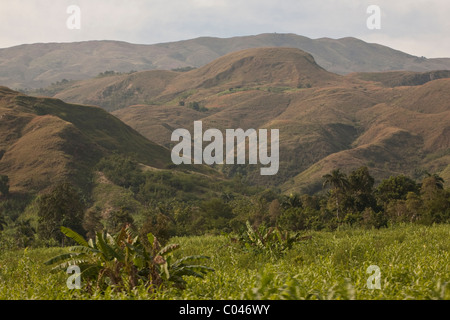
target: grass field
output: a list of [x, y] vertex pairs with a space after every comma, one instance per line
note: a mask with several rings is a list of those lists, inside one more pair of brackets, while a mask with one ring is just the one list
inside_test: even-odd
[[[331, 232], [308, 232], [312, 239], [299, 242], [281, 257], [242, 248], [225, 236], [209, 236], [178, 238], [171, 239], [170, 243], [181, 243], [178, 255], [206, 254], [212, 258], [204, 264], [216, 269], [214, 273], [207, 274], [204, 279], [188, 278], [187, 289], [181, 291], [174, 288], [162, 291], [154, 296], [139, 288], [130, 292], [115, 292], [111, 289], [89, 295], [83, 290], [69, 290], [66, 285], [68, 274], [50, 272], [51, 267], [44, 265], [44, 261], [67, 250], [62, 248], [28, 249], [17, 251], [1, 251], [0, 256], [0, 299], [140, 299], [191, 299], [195, 300], [250, 299], [319, 299], [336, 300], [359, 299], [425, 299], [450, 299], [450, 225], [421, 226], [417, 225], [402, 225], [379, 230], [350, 229]], [[380, 273], [380, 289], [368, 289], [367, 282], [375, 273], [366, 273], [370, 265], [378, 265]]]

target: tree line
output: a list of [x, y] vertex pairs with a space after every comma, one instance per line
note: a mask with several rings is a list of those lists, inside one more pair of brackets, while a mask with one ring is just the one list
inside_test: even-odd
[[[419, 183], [404, 175], [393, 176], [380, 182], [377, 186], [367, 167], [361, 167], [347, 174], [337, 169], [323, 176], [323, 191], [313, 195], [293, 193], [287, 196], [275, 189], [260, 189], [246, 185], [245, 177], [237, 176], [231, 180], [218, 181], [202, 180], [197, 176], [177, 175], [169, 171], [142, 172], [137, 163], [130, 158], [114, 155], [100, 161], [97, 167], [113, 183], [129, 191], [121, 206], [105, 212], [104, 208], [93, 206], [89, 199], [69, 182], [58, 185], [52, 191], [29, 202], [35, 214], [34, 219], [13, 219], [7, 212], [13, 208], [6, 200], [7, 187], [2, 187], [2, 200], [0, 208], [0, 230], [12, 230], [9, 234], [16, 246], [45, 245], [63, 245], [66, 238], [60, 231], [61, 226], [67, 227], [88, 238], [94, 236], [100, 229], [112, 233], [118, 232], [125, 225], [131, 225], [137, 233], [144, 235], [150, 232], [163, 242], [175, 236], [229, 233], [240, 233], [250, 225], [255, 226], [277, 227], [287, 231], [318, 230], [334, 230], [342, 225], [367, 228], [380, 228], [399, 223], [414, 223], [429, 224], [450, 222], [450, 190], [444, 187], [444, 180], [436, 174], [427, 174]], [[7, 186], [7, 178], [1, 178], [0, 184]], [[140, 205], [134, 207], [126, 204], [131, 201]]]

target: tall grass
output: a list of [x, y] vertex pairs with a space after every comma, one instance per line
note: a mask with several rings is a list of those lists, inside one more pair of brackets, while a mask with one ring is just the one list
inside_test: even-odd
[[[175, 238], [170, 240], [181, 245], [180, 256], [202, 254], [210, 256], [209, 266], [217, 270], [203, 279], [187, 278], [187, 289], [183, 291], [173, 288], [151, 295], [143, 289], [138, 288], [132, 292], [121, 293], [108, 290], [102, 294], [96, 293], [89, 295], [82, 290], [70, 290], [66, 288], [67, 273], [51, 274], [47, 266], [43, 266], [43, 261], [65, 250], [58, 248], [39, 249], [10, 252], [1, 252], [0, 257], [0, 299], [269, 299], [428, 299], [450, 299], [450, 265], [450, 225], [425, 226], [415, 225], [399, 225], [387, 229], [373, 230], [352, 229], [332, 232], [310, 232], [312, 239], [297, 243], [281, 257], [275, 257], [256, 251], [247, 251], [233, 242], [226, 236], [206, 236]], [[381, 272], [380, 289], [369, 289], [366, 284], [370, 275], [366, 269], [372, 265], [378, 266]]]

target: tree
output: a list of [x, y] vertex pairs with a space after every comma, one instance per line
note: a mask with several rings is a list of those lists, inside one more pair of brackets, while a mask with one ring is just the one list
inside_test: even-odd
[[382, 227], [386, 227], [387, 225], [387, 219], [383, 212], [375, 212], [372, 208], [368, 207], [362, 212], [362, 220], [360, 223], [363, 227], [370, 228], [374, 227], [378, 229]]
[[432, 174], [427, 173], [427, 177], [424, 178], [422, 182], [421, 191], [423, 194], [424, 189], [439, 190], [443, 190], [444, 188], [444, 179], [437, 174], [430, 175]]
[[199, 230], [203, 229], [205, 231], [215, 230], [216, 231], [230, 231], [229, 223], [233, 216], [232, 208], [220, 198], [213, 198], [209, 200], [205, 200], [200, 204], [196, 224]]
[[306, 216], [303, 211], [305, 211], [301, 208], [297, 207], [290, 207], [284, 211], [279, 220], [279, 226], [286, 230], [290, 230], [295, 231], [304, 230], [306, 227]]
[[329, 174], [324, 175], [323, 178], [325, 179], [323, 183], [323, 187], [326, 187], [327, 185], [331, 185], [334, 189], [338, 189], [344, 191], [349, 187], [349, 183], [345, 174], [345, 173], [340, 172], [340, 169], [335, 169], [337, 170], [334, 170]]
[[289, 196], [285, 195], [282, 196], [281, 202], [281, 206], [283, 209], [296, 208], [301, 208], [302, 206], [302, 201], [299, 195], [297, 194], [290, 194]]
[[35, 230], [32, 226], [30, 222], [30, 220], [20, 220], [22, 221], [17, 221], [15, 224], [16, 229], [15, 232], [14, 237], [18, 246], [21, 247], [26, 247], [33, 243], [36, 231]]
[[138, 186], [144, 182], [144, 177], [141, 172], [136, 161], [129, 157], [125, 157], [116, 154], [111, 156], [101, 159], [97, 165], [97, 169], [103, 172], [107, 178], [116, 184], [125, 188], [132, 188], [134, 192], [137, 192]]
[[5, 175], [0, 175], [0, 193], [4, 196], [8, 196], [9, 194], [9, 187], [10, 189], [9, 182], [9, 177]]
[[327, 185], [329, 185], [333, 187], [333, 194], [335, 198], [337, 211], [337, 216], [338, 220], [339, 218], [340, 199], [345, 192], [348, 188], [349, 187], [349, 183], [345, 174], [341, 172], [340, 173], [340, 169], [335, 169], [337, 170], [334, 170], [330, 173], [323, 176], [324, 180], [323, 185], [324, 189]]
[[109, 232], [115, 233], [119, 231], [120, 229], [126, 225], [131, 225], [135, 222], [129, 211], [126, 207], [122, 207], [117, 211], [113, 211], [111, 212], [107, 221], [107, 228]]
[[159, 240], [161, 244], [165, 244], [171, 237], [175, 235], [175, 228], [172, 219], [168, 216], [160, 212], [151, 212], [147, 217], [145, 221], [140, 229], [140, 234], [143, 235], [150, 233], [154, 234]]
[[350, 188], [353, 192], [362, 194], [363, 193], [368, 194], [372, 193], [374, 184], [374, 178], [371, 176], [367, 167], [363, 166], [356, 170], [351, 173], [348, 178]]
[[86, 230], [88, 239], [89, 238], [94, 238], [97, 231], [100, 231], [104, 229], [104, 227], [101, 221], [102, 220], [101, 213], [101, 208], [97, 206], [95, 206], [95, 207], [88, 210], [85, 214], [83, 221], [83, 228]]
[[38, 209], [38, 234], [42, 239], [47, 240], [54, 239], [63, 242], [64, 237], [59, 228], [62, 226], [70, 228], [78, 232], [84, 232], [82, 225], [82, 221], [84, 213], [84, 205], [79, 194], [70, 183], [62, 183], [53, 189], [51, 193], [44, 195], [39, 198], [37, 203]]
[[374, 178], [371, 176], [367, 167], [361, 167], [353, 172], [352, 171], [348, 178], [349, 184], [348, 193], [353, 211], [359, 212], [363, 212], [367, 208], [376, 209], [376, 200], [373, 194]]
[[282, 213], [280, 204], [278, 200], [279, 199], [275, 199], [270, 203], [269, 208], [269, 212], [270, 225], [274, 226], [276, 225], [278, 220]]
[[436, 174], [424, 178], [422, 182], [420, 193], [421, 194], [422, 214], [420, 221], [421, 222], [426, 224], [439, 223], [448, 221], [449, 216], [450, 212], [450, 196], [448, 191], [443, 189], [443, 184], [444, 180]]
[[413, 180], [403, 175], [397, 176], [392, 176], [388, 179], [383, 180], [380, 184], [376, 190], [376, 194], [378, 198], [382, 203], [386, 205], [392, 200], [406, 200], [406, 197], [409, 192], [419, 193], [419, 185]]

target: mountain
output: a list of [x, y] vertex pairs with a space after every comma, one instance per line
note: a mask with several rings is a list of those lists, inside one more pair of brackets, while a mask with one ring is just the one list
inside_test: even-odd
[[203, 37], [190, 40], [149, 45], [133, 44], [117, 41], [92, 41], [73, 43], [47, 43], [29, 44], [0, 49], [0, 85], [21, 89], [31, 89], [44, 88], [63, 79], [72, 80], [81, 80], [94, 77], [103, 72], [108, 71], [127, 73], [133, 70], [138, 71], [159, 69], [164, 70], [188, 67], [201, 67], [226, 54], [250, 48], [275, 47], [287, 47], [301, 49], [311, 54], [319, 65], [329, 71], [340, 74], [346, 74], [354, 72], [372, 72], [402, 70], [423, 72], [437, 70], [450, 70], [450, 58], [430, 59], [418, 57], [380, 45], [369, 43], [353, 38], [332, 39], [328, 38], [313, 39], [293, 34], [259, 34], [261, 35], [226, 38]]
[[[237, 172], [243, 173], [254, 183], [279, 187], [286, 192], [300, 191], [312, 193], [321, 189], [322, 176], [334, 169], [339, 168], [348, 171], [367, 165], [378, 182], [391, 175], [404, 174], [419, 178], [427, 171], [439, 173], [449, 182], [450, 176], [450, 85], [449, 73], [444, 72], [423, 73], [395, 72], [368, 74], [355, 73], [344, 76], [331, 73], [318, 66], [309, 54], [297, 49], [275, 48], [262, 48], [245, 50], [227, 55], [201, 68], [175, 75], [165, 88], [150, 98], [151, 103], [131, 105], [112, 113], [151, 140], [170, 148], [173, 144], [170, 140], [171, 132], [177, 128], [186, 128], [192, 131], [193, 120], [202, 120], [204, 128], [217, 128], [223, 130], [230, 128], [272, 128], [280, 130], [280, 170], [276, 176], [264, 177], [259, 175], [259, 170], [253, 166], [226, 166], [221, 169], [231, 175]], [[196, 111], [189, 107], [196, 102], [205, 109]], [[135, 74], [136, 78], [149, 76], [152, 71]], [[133, 81], [129, 80], [127, 86], [134, 87]], [[145, 87], [139, 87], [139, 92], [145, 92]]]
[[0, 86], [0, 173], [9, 176], [11, 191], [31, 193], [45, 190], [52, 186], [56, 183], [68, 179], [80, 187], [85, 188], [91, 177], [92, 170], [100, 158], [116, 153], [131, 156], [145, 165], [157, 168], [164, 168], [169, 164], [170, 158], [169, 150], [148, 140], [133, 129], [102, 109], [97, 107], [69, 104], [57, 99], [30, 97]]

